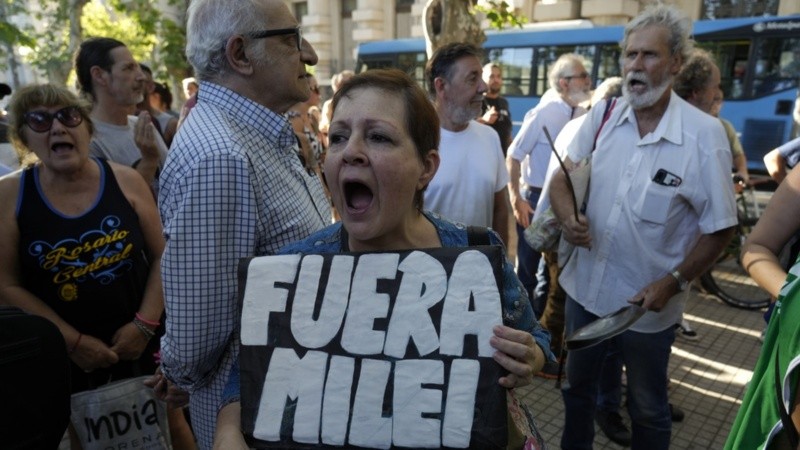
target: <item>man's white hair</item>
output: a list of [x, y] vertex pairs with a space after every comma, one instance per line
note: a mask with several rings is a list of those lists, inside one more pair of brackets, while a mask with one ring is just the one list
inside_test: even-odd
[[661, 26], [665, 28], [669, 31], [670, 35], [668, 43], [672, 54], [680, 56], [682, 62], [687, 61], [691, 54], [694, 48], [694, 43], [690, 36], [692, 32], [692, 25], [690, 19], [673, 6], [661, 4], [657, 4], [654, 6], [649, 7], [639, 15], [634, 18], [625, 26], [623, 38], [620, 45], [623, 51], [621, 58], [625, 58], [624, 54], [630, 35], [634, 32], [652, 26]]
[[566, 76], [575, 75], [578, 74], [573, 73], [577, 65], [585, 66], [584, 63], [584, 59], [578, 55], [573, 53], [568, 53], [560, 56], [552, 66], [548, 74], [548, 82], [550, 87], [559, 93], [563, 93], [563, 90], [559, 84], [558, 81]]
[[214, 80], [228, 72], [230, 68], [227, 62], [225, 54], [226, 43], [231, 36], [238, 34], [245, 34], [263, 29], [266, 19], [263, 12], [265, 0], [191, 0], [188, 10], [186, 55], [188, 60], [193, 67], [195, 76], [199, 80]]

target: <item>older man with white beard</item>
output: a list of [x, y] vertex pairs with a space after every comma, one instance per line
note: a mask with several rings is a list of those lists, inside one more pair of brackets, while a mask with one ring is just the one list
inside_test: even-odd
[[[511, 204], [516, 223], [516, 231], [518, 236], [517, 251], [517, 274], [527, 291], [537, 317], [541, 317], [545, 308], [544, 297], [536, 298], [534, 292], [541, 254], [533, 249], [524, 238], [524, 231], [528, 227], [541, 194], [552, 150], [544, 133], [545, 126], [554, 140], [568, 121], [585, 113], [585, 109], [578, 107], [580, 103], [589, 99], [589, 91], [591, 87], [591, 79], [580, 56], [571, 53], [562, 55], [552, 65], [548, 75], [549, 89], [538, 105], [526, 113], [523, 124], [509, 148], [506, 163], [510, 178], [508, 186]], [[553, 337], [553, 351], [559, 355], [561, 342], [560, 334], [556, 333]], [[554, 372], [551, 367], [550, 373], [557, 373], [557, 363]]]
[[[676, 323], [680, 322], [686, 299], [684, 295], [690, 281], [705, 271], [730, 239], [737, 218], [730, 180], [731, 156], [721, 122], [689, 105], [670, 90], [673, 80], [692, 48], [689, 39], [692, 24], [673, 7], [660, 5], [647, 10], [627, 24], [622, 42], [623, 98], [618, 101], [597, 140], [592, 159], [590, 188], [586, 210], [575, 218], [564, 172], [557, 173], [551, 184], [551, 203], [563, 227], [563, 237], [577, 246], [558, 279], [567, 294], [566, 315], [567, 334], [597, 319], [632, 303], [639, 303], [648, 311], [629, 330], [594, 347], [570, 352], [566, 368], [568, 381], [562, 392], [567, 414], [561, 444], [563, 450], [592, 448], [597, 384], [601, 364], [611, 343], [620, 349], [627, 372], [627, 400], [632, 423], [632, 449], [669, 449], [671, 422], [667, 396], [667, 366]], [[594, 107], [568, 149], [568, 166], [590, 154], [605, 107], [601, 104]]]

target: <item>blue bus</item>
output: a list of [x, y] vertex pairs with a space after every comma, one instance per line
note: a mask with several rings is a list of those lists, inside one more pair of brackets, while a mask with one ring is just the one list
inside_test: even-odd
[[[798, 79], [800, 75], [800, 15], [789, 16], [724, 19], [695, 21], [694, 36], [698, 46], [712, 52], [720, 69], [722, 89], [726, 98], [720, 115], [731, 122], [740, 134], [750, 170], [765, 172], [762, 156], [791, 138], [793, 124], [792, 114], [798, 94]], [[497, 63], [503, 68], [504, 82], [502, 94], [508, 99], [516, 133], [526, 112], [535, 106], [548, 87], [547, 74], [551, 64], [563, 53], [575, 53], [584, 57], [593, 80], [598, 83], [608, 77], [621, 75], [619, 60], [621, 51], [619, 45], [623, 32], [623, 26], [596, 27], [584, 19], [564, 22], [536, 24], [520, 29], [487, 32], [487, 39], [484, 44], [485, 60]], [[395, 67], [406, 71], [423, 84], [426, 59], [424, 38], [416, 38], [362, 43], [358, 48], [356, 72], [382, 67]]]

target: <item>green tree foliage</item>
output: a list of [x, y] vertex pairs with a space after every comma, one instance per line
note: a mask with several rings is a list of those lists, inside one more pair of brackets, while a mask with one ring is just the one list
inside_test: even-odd
[[[170, 77], [178, 80], [191, 75], [191, 70], [185, 56], [186, 34], [182, 19], [178, 20], [168, 17], [159, 10], [154, 0], [112, 0], [112, 4], [117, 11], [125, 14], [142, 28], [142, 32], [154, 38], [155, 45], [151, 46], [149, 55], [140, 57], [134, 53], [134, 56], [141, 60], [150, 62], [156, 78]], [[169, 0], [168, 4], [177, 10], [185, 12], [188, 7], [188, 0]]]
[[137, 61], [147, 62], [151, 60], [156, 39], [155, 33], [148, 26], [137, 19], [136, 15], [128, 15], [119, 9], [108, 6], [97, 0], [93, 0], [85, 6], [81, 21], [83, 32], [83, 39], [91, 37], [109, 37], [125, 43]]
[[[27, 62], [44, 73], [51, 83], [65, 84], [71, 71], [72, 56], [79, 45], [86, 37], [103, 36], [115, 38], [125, 43], [130, 49], [135, 58], [151, 65], [157, 77], [181, 79], [191, 72], [183, 54], [185, 46], [185, 30], [181, 24], [182, 20], [167, 17], [158, 9], [156, 0], [0, 0], [0, 68], [4, 68], [8, 53], [15, 46], [24, 46], [33, 49], [26, 58]], [[37, 26], [29, 25], [19, 28], [9, 21], [14, 14], [27, 14]], [[177, 11], [185, 11], [189, 0], [169, 0], [170, 4], [177, 7]]]
[[477, 4], [474, 8], [475, 12], [483, 13], [489, 22], [491, 27], [500, 30], [509, 27], [516, 27], [520, 28], [529, 20], [523, 15], [515, 14], [513, 10], [510, 10], [510, 5], [505, 1], [487, 0], [482, 4]]

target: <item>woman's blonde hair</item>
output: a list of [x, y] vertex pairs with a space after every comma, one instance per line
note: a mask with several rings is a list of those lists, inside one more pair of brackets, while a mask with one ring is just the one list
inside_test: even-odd
[[51, 107], [58, 106], [65, 107], [72, 106], [77, 107], [91, 135], [94, 129], [90, 116], [91, 110], [91, 104], [87, 101], [82, 99], [66, 88], [50, 84], [24, 86], [14, 92], [8, 105], [8, 111], [9, 127], [8, 132], [9, 138], [18, 154], [23, 165], [29, 165], [32, 161], [33, 153], [27, 146], [22, 130], [25, 125], [24, 115], [38, 107]]

